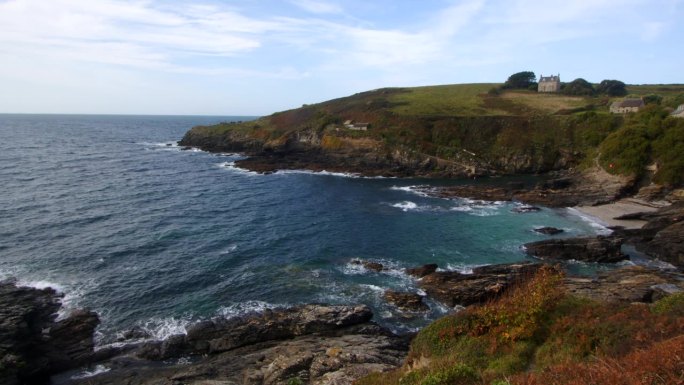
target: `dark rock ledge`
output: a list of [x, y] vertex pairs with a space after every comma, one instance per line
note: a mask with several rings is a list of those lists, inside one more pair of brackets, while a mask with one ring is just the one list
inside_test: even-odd
[[[54, 290], [17, 287], [11, 282], [2, 282], [0, 288], [0, 385], [34, 384], [214, 384], [282, 384], [296, 378], [303, 383], [330, 384], [349, 384], [355, 379], [373, 372], [389, 370], [402, 364], [408, 349], [408, 341], [371, 322], [372, 312], [367, 306], [340, 306], [304, 305], [292, 308], [271, 310], [238, 318], [206, 320], [193, 325], [183, 334], [172, 336], [163, 341], [154, 341], [94, 350], [93, 333], [99, 321], [95, 312], [75, 311], [67, 319], [56, 321], [56, 313], [60, 307], [60, 297]], [[75, 369], [97, 364], [110, 370], [92, 377], [77, 379]]]

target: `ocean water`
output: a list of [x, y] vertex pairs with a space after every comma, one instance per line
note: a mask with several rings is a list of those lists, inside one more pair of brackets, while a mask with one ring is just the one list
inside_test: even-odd
[[[565, 209], [549, 209], [523, 214], [514, 212], [515, 203], [430, 198], [418, 192], [415, 186], [455, 184], [465, 181], [365, 178], [352, 175], [298, 171], [259, 175], [233, 167], [240, 154], [213, 154], [180, 148], [175, 143], [194, 125], [246, 119], [239, 117], [0, 115], [0, 279], [13, 276], [23, 284], [39, 287], [52, 286], [63, 292], [66, 308], [88, 307], [100, 313], [99, 344], [111, 343], [121, 331], [134, 327], [146, 328], [157, 338], [184, 331], [185, 325], [199, 319], [240, 314], [260, 309], [304, 303], [367, 304], [374, 309], [376, 321], [397, 331], [414, 330], [450, 310], [429, 299], [430, 313], [417, 315], [402, 314], [381, 300], [384, 289], [419, 291], [415, 280], [403, 274], [403, 268], [437, 262], [441, 269], [467, 272], [475, 266], [527, 260], [521, 248], [524, 243], [549, 237], [533, 232], [534, 227], [551, 226], [565, 229], [564, 237], [595, 233], [602, 228]], [[355, 258], [380, 262], [387, 270], [375, 273], [351, 262]], [[577, 270], [593, 270], [602, 266], [576, 265]]]

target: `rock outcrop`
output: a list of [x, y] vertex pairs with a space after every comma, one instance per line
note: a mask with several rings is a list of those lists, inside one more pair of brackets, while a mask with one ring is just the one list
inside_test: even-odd
[[537, 263], [517, 263], [515, 264], [508, 264], [484, 266], [475, 268], [472, 274], [465, 274], [454, 271], [434, 272], [422, 278], [419, 283], [420, 287], [431, 297], [451, 307], [458, 305], [466, 306], [487, 301], [500, 295], [513, 284], [534, 274], [542, 265]]
[[637, 231], [627, 231], [624, 236], [628, 237], [628, 242], [636, 247], [636, 249], [653, 257], [672, 264], [680, 268], [684, 268], [684, 202], [678, 202], [654, 212], [640, 214], [640, 219], [644, 219], [649, 222], [641, 229]]
[[[580, 205], [593, 205], [610, 202], [625, 194], [636, 183], [633, 179], [611, 175], [599, 168], [595, 167], [582, 173], [565, 171], [559, 173], [559, 177], [540, 183], [533, 187], [527, 188], [520, 184], [510, 183], [506, 186], [496, 187], [480, 184], [452, 186], [426, 190], [425, 193], [445, 198], [465, 198], [490, 201], [518, 201], [530, 205], [542, 205], [548, 207], [568, 207]], [[523, 208], [520, 212], [525, 212]]]
[[407, 268], [405, 271], [407, 274], [417, 278], [421, 278], [425, 276], [435, 272], [437, 270], [438, 266], [437, 264], [426, 264], [424, 265], [412, 268]]
[[537, 258], [545, 260], [561, 260], [565, 261], [572, 260], [587, 262], [610, 263], [618, 262], [629, 258], [621, 250], [621, 246], [624, 240], [622, 238], [611, 236], [598, 236], [596, 237], [589, 237], [558, 239], [551, 239], [528, 243], [524, 245], [526, 253]]
[[429, 307], [423, 302], [423, 298], [420, 294], [404, 292], [399, 292], [391, 290], [386, 290], [382, 297], [388, 302], [403, 311], [416, 312], [420, 312], [429, 310]]
[[601, 301], [609, 301], [629, 303], [636, 302], [652, 302], [675, 292], [684, 291], [684, 277], [677, 272], [652, 269], [640, 266], [629, 266], [602, 273], [595, 277], [566, 277], [563, 282], [569, 294]]
[[542, 227], [538, 228], [535, 228], [534, 231], [542, 234], [549, 235], [554, 235], [565, 232], [564, 231], [564, 230], [553, 227]]
[[[124, 383], [147, 384], [172, 383], [195, 384], [283, 384], [289, 382], [320, 384], [348, 384], [360, 377], [376, 371], [384, 371], [400, 366], [408, 349], [408, 341], [369, 321], [373, 314], [367, 306], [337, 306], [305, 305], [292, 308], [271, 310], [238, 318], [209, 320], [190, 326], [186, 335], [175, 335], [163, 341], [149, 342], [124, 355], [108, 360], [106, 364], [111, 370], [97, 376], [84, 379], [66, 379], [64, 384], [117, 384]], [[179, 359], [186, 360], [182, 365], [161, 363], [175, 362]]]
[[39, 384], [47, 382], [51, 374], [70, 369], [89, 363], [93, 357], [94, 351], [93, 335], [99, 320], [95, 313], [84, 310], [75, 311], [63, 320], [56, 321], [57, 313], [61, 306], [60, 297], [53, 289], [38, 289], [26, 287], [18, 287], [12, 282], [0, 282], [0, 384]]

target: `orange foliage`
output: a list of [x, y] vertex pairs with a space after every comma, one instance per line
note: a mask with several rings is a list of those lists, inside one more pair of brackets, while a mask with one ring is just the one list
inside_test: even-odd
[[510, 384], [531, 385], [584, 385], [588, 384], [625, 385], [669, 385], [684, 384], [684, 336], [678, 336], [671, 339], [656, 343], [645, 349], [637, 350], [621, 358], [601, 358], [592, 363], [575, 363], [553, 366], [539, 373], [520, 374], [510, 379]]

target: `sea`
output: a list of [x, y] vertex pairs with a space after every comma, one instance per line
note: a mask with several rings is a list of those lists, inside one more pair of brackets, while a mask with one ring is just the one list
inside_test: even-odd
[[[520, 179], [494, 178], [475, 181], [458, 180], [365, 178], [359, 175], [299, 170], [262, 175], [238, 168], [233, 164], [242, 154], [220, 154], [179, 147], [177, 143], [192, 126], [253, 119], [241, 116], [116, 116], [94, 115], [1, 115], [0, 123], [0, 279], [14, 278], [20, 285], [56, 288], [63, 296], [62, 318], [75, 308], [89, 307], [101, 316], [96, 343], [100, 346], [116, 343], [122, 332], [134, 328], [148, 332], [147, 338], [159, 339], [185, 331], [187, 324], [212, 317], [232, 317], [266, 309], [309, 303], [338, 304], [365, 304], [373, 308], [375, 321], [397, 332], [411, 332], [452, 310], [426, 297], [431, 310], [426, 313], [402, 313], [382, 300], [383, 292], [388, 289], [425, 294], [403, 269], [436, 262], [440, 269], [469, 273], [476, 266], [531, 260], [524, 252], [523, 243], [550, 238], [534, 231], [536, 227], [551, 226], [566, 230], [559, 238], [604, 232], [606, 228], [573, 210], [544, 208], [536, 212], [517, 213], [520, 203], [431, 198], [422, 192], [425, 188], [466, 183], [507, 183]], [[576, 272], [590, 274], [609, 267], [577, 263], [570, 265]], [[355, 260], [378, 262], [385, 267], [379, 272], [366, 269]]]

